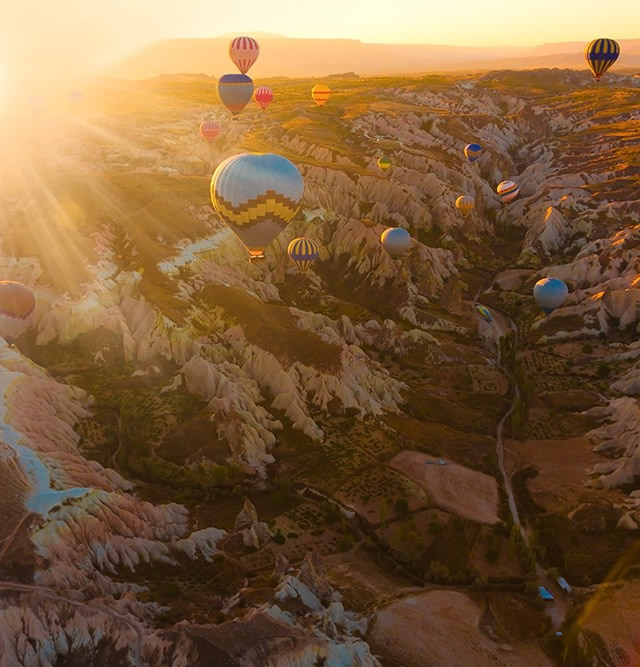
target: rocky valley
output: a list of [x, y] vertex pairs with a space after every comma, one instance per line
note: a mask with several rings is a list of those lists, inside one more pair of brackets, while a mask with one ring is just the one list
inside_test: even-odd
[[[640, 613], [640, 341], [640, 79], [629, 72], [594, 85], [585, 71], [534, 70], [416, 77], [330, 77], [333, 96], [325, 107], [312, 107], [309, 79], [268, 79], [277, 97], [265, 113], [251, 106], [234, 122], [218, 103], [214, 78], [187, 75], [126, 82], [106, 79], [87, 85], [82, 106], [53, 95], [39, 117], [18, 107], [0, 132], [0, 263], [2, 279], [22, 281], [34, 291], [37, 305], [30, 322], [0, 346], [0, 666], [121, 665], [225, 666], [636, 665], [640, 655], [634, 635]], [[244, 152], [277, 152], [296, 164], [305, 182], [303, 209], [258, 262], [248, 263], [245, 250], [214, 213], [209, 197], [210, 173], [225, 157]], [[532, 285], [542, 277], [562, 278], [571, 290], [565, 304], [546, 317], [533, 302]], [[299, 235], [315, 239], [320, 257], [306, 274], [292, 266], [285, 249]], [[410, 252], [394, 261], [379, 243], [388, 226], [409, 230]], [[211, 147], [198, 136], [199, 124], [210, 117], [224, 127]], [[513, 203], [500, 202], [495, 186], [508, 178], [521, 187]], [[475, 196], [475, 210], [463, 218], [453, 203], [461, 193]], [[462, 148], [473, 140], [485, 147], [477, 163], [466, 162]], [[375, 165], [382, 153], [393, 161], [387, 172]], [[539, 600], [539, 584], [553, 592], [552, 602]]]

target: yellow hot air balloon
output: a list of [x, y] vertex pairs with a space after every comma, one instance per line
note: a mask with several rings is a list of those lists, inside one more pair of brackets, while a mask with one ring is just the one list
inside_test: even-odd
[[377, 160], [377, 164], [380, 169], [384, 171], [386, 171], [391, 165], [391, 160], [388, 156], [384, 155]]
[[318, 84], [313, 87], [311, 93], [313, 99], [316, 103], [320, 107], [324, 105], [328, 100], [331, 94], [331, 89], [326, 85], [322, 84]]
[[604, 38], [599, 38], [590, 42], [585, 51], [585, 58], [589, 67], [591, 70], [596, 81], [599, 81], [602, 76], [616, 61], [620, 54], [620, 46], [615, 40]]
[[317, 245], [313, 240], [302, 237], [300, 237], [291, 241], [287, 249], [288, 255], [291, 260], [298, 268], [302, 272], [306, 272], [309, 267], [317, 258], [319, 254], [319, 250]]
[[457, 209], [461, 212], [464, 217], [467, 217], [474, 208], [475, 206], [475, 199], [468, 195], [460, 195], [456, 200], [455, 204]]

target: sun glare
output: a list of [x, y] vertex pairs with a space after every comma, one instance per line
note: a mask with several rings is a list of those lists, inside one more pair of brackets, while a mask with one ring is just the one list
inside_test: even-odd
[[8, 77], [4, 65], [0, 61], [0, 108], [4, 105], [7, 99]]

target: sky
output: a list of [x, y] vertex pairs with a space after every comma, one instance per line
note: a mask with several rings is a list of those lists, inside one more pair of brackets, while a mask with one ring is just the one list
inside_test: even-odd
[[270, 32], [292, 37], [349, 38], [367, 42], [441, 44], [476, 46], [495, 45], [531, 46], [548, 42], [585, 41], [598, 37], [640, 38], [640, 2], [636, 0], [544, 0], [506, 2], [500, 0], [285, 0], [0, 0], [0, 83], [58, 75], [83, 75], [154, 40], [176, 37], [211, 37], [229, 33]]

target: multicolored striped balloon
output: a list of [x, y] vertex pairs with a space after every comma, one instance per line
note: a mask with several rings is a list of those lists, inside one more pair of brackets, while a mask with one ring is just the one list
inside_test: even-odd
[[316, 103], [320, 107], [324, 105], [328, 100], [331, 94], [331, 89], [326, 85], [322, 84], [318, 84], [313, 87], [311, 93], [313, 99]]
[[319, 248], [315, 242], [304, 237], [300, 237], [291, 241], [288, 247], [287, 252], [290, 259], [298, 268], [302, 272], [306, 272], [310, 266], [317, 258], [319, 254]]
[[261, 86], [256, 89], [254, 94], [254, 98], [257, 104], [261, 107], [263, 111], [267, 108], [272, 101], [274, 97], [273, 91], [269, 87], [265, 86]]
[[470, 163], [475, 162], [480, 156], [482, 152], [482, 146], [476, 143], [471, 143], [466, 145], [464, 149], [464, 153]]
[[616, 61], [620, 54], [620, 47], [618, 43], [612, 39], [602, 38], [593, 40], [586, 48], [585, 53], [585, 58], [593, 74], [596, 81], [599, 81], [601, 77]]
[[509, 203], [517, 197], [519, 193], [519, 186], [515, 182], [507, 180], [500, 183], [497, 187], [497, 193], [503, 203]]
[[286, 158], [276, 154], [245, 154], [229, 157], [217, 167], [212, 177], [210, 191], [213, 207], [225, 223], [247, 248], [252, 258], [264, 258], [264, 250], [285, 228], [300, 210], [304, 189], [303, 179], [296, 166]]
[[207, 143], [211, 144], [219, 135], [221, 131], [221, 127], [216, 121], [212, 120], [207, 120], [202, 123], [199, 128], [199, 131], [202, 137]]
[[254, 89], [254, 85], [252, 79], [244, 74], [225, 74], [220, 79], [218, 85], [218, 93], [223, 103], [227, 108], [235, 117], [241, 112], [252, 97]]
[[474, 208], [475, 206], [475, 199], [468, 195], [460, 195], [456, 200], [455, 205], [457, 209], [461, 212], [464, 217], [467, 217]]
[[260, 49], [257, 41], [250, 37], [242, 36], [233, 39], [229, 45], [229, 56], [242, 74], [246, 74], [247, 72], [256, 61], [258, 57]]
[[391, 159], [385, 155], [383, 155], [377, 160], [377, 164], [380, 169], [384, 171], [386, 171], [391, 165]]

